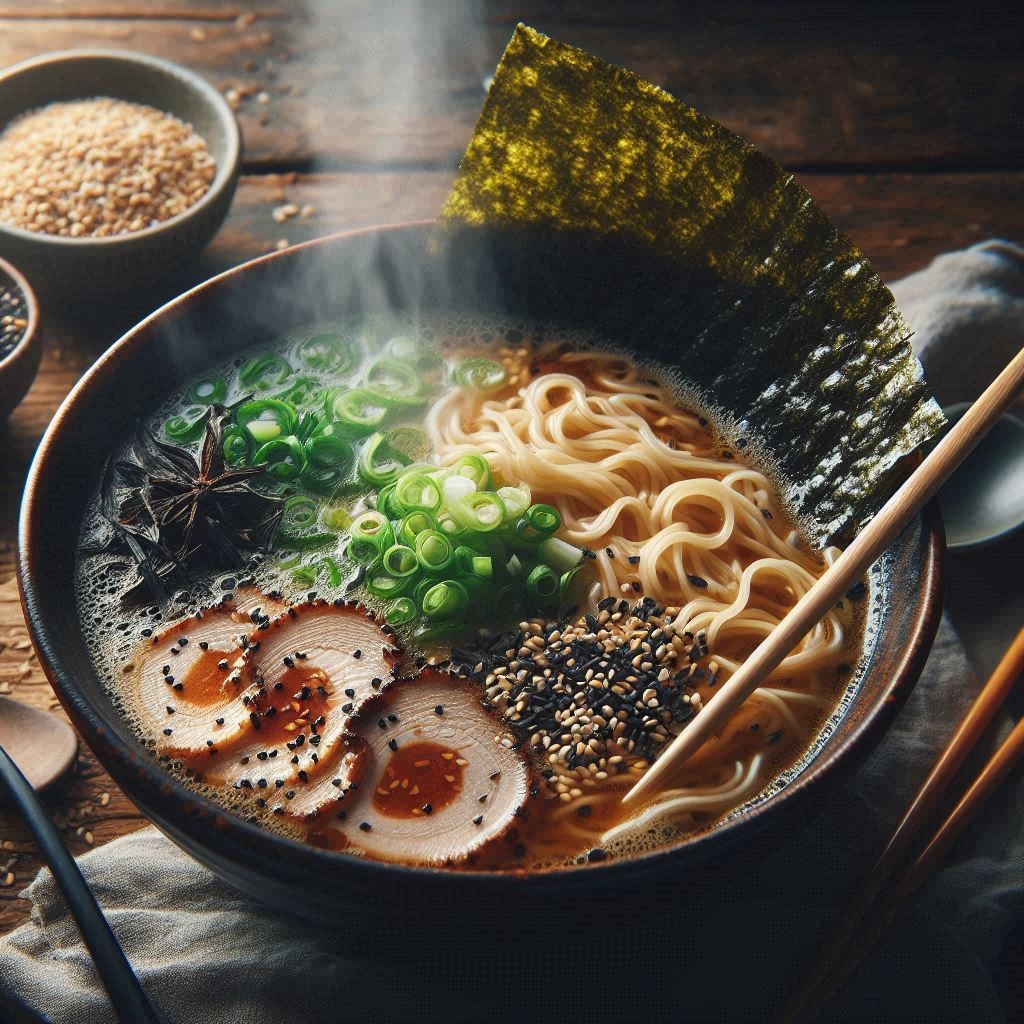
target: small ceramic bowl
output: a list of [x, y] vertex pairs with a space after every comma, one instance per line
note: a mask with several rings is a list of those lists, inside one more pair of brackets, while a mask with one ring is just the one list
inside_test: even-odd
[[143, 230], [106, 238], [73, 238], [32, 232], [0, 222], [0, 254], [14, 260], [44, 298], [77, 299], [103, 298], [134, 290], [144, 290], [190, 263], [218, 230], [228, 211], [237, 184], [242, 152], [241, 134], [236, 119], [223, 97], [200, 76], [167, 61], [126, 51], [75, 50], [44, 55], [19, 63], [0, 73], [0, 128], [25, 113], [52, 102], [103, 96], [152, 106], [192, 125], [216, 160], [216, 173], [211, 186], [198, 202], [173, 218]]
[[41, 360], [42, 344], [37, 300], [26, 279], [7, 261], [0, 259], [0, 292], [7, 291], [19, 297], [21, 308], [18, 315], [27, 322], [16, 344], [5, 356], [0, 347], [0, 427], [29, 389], [36, 375]]

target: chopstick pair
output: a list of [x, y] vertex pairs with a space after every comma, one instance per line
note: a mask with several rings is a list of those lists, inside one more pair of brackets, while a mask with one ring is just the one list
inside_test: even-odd
[[927, 822], [950, 787], [964, 761], [1024, 671], [1024, 631], [1023, 627], [981, 690], [909, 806], [857, 896], [779, 1014], [779, 1021], [792, 1022], [821, 1009], [826, 1000], [848, 979], [898, 913], [931, 872], [1024, 753], [1024, 717], [1013, 728], [915, 858], [908, 863], [910, 848], [917, 843]]

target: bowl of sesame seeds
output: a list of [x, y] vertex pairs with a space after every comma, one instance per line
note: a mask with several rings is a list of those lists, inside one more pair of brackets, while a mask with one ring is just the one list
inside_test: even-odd
[[223, 223], [237, 186], [242, 150], [240, 129], [225, 99], [198, 75], [164, 60], [125, 51], [78, 50], [44, 55], [13, 66], [0, 74], [0, 253], [16, 261], [39, 292], [48, 298], [84, 302], [155, 287], [190, 264]]
[[7, 261], [0, 259], [0, 426], [5, 421], [30, 388], [39, 366], [42, 348], [36, 299], [25, 278]]

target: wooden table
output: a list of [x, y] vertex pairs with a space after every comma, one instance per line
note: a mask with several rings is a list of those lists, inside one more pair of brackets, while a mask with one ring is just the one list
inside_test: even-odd
[[[349, 0], [251, 5], [199, 0], [0, 0], [0, 67], [52, 49], [79, 47], [129, 48], [179, 61], [203, 73], [235, 106], [246, 137], [245, 174], [229, 218], [192, 277], [197, 280], [274, 248], [341, 229], [436, 215], [484, 97], [485, 82], [518, 20], [636, 71], [708, 113], [787, 166], [889, 280], [920, 268], [939, 253], [994, 236], [1024, 241], [1024, 88], [1020, 20], [985, 17], [982, 4], [961, 5], [962, 14], [936, 13], [940, 5], [615, 3], [599, 0], [557, 3], [397, 3]], [[61, 715], [28, 641], [13, 578], [19, 498], [30, 458], [52, 414], [73, 383], [136, 314], [118, 309], [100, 312], [89, 327], [49, 319], [42, 367], [34, 388], [0, 433], [0, 691]], [[76, 854], [143, 826], [144, 820], [83, 746], [74, 772], [47, 796], [48, 805]], [[0, 807], [0, 933], [26, 920], [30, 905], [16, 895], [40, 867], [26, 831], [10, 812]], [[1018, 543], [979, 569], [952, 563], [953, 610], [968, 639], [1009, 637], [1015, 627], [1009, 612], [994, 621], [955, 605], [956, 580], [988, 570], [1008, 596], [1024, 590], [1021, 578], [998, 567], [1024, 563], [1024, 547]], [[1020, 934], [1009, 945], [999, 979], [1009, 1010], [1022, 1011]], [[305, 213], [282, 220], [284, 204], [295, 203]]]

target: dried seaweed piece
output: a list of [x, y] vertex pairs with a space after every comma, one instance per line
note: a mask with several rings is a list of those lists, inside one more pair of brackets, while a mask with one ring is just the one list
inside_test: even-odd
[[790, 174], [725, 128], [632, 74], [520, 25], [505, 53], [434, 237], [433, 252], [448, 261], [461, 295], [501, 291], [529, 298], [520, 313], [586, 327], [666, 364], [678, 365], [724, 419], [760, 441], [778, 467], [784, 494], [820, 539], [833, 538], [869, 520], [887, 496], [900, 459], [938, 431], [943, 421], [907, 343], [910, 332], [887, 290], [861, 253], [832, 224]]

